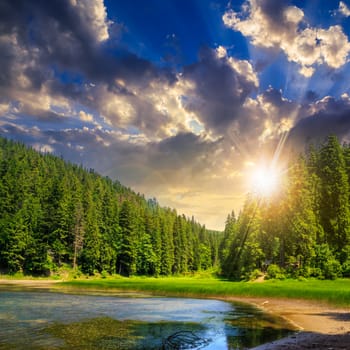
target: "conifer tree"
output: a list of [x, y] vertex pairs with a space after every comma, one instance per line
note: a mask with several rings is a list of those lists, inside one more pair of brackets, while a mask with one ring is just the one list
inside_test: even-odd
[[121, 228], [122, 236], [120, 252], [117, 261], [118, 273], [124, 275], [129, 276], [135, 274], [136, 270], [136, 257], [137, 259], [136, 241], [135, 222], [132, 204], [127, 200], [125, 200], [122, 205], [119, 217], [119, 223]]
[[[161, 208], [155, 199], [147, 200], [142, 196], [123, 186], [119, 182], [104, 178], [93, 171], [67, 162], [50, 154], [41, 154], [20, 144], [0, 138], [0, 270], [12, 273], [19, 271], [31, 274], [47, 274], [70, 265], [76, 270], [80, 270], [87, 274], [120, 272], [126, 275], [134, 274], [167, 275], [173, 272], [176, 248], [178, 263], [178, 271], [182, 273], [199, 269], [204, 265], [210, 267], [215, 258], [208, 259], [207, 252], [216, 252], [217, 239], [207, 239], [205, 230], [202, 238], [199, 237], [200, 225], [168, 208]], [[175, 222], [179, 230], [174, 234]]]
[[329, 136], [327, 140], [322, 146], [320, 150], [320, 155], [318, 165], [318, 173], [321, 183], [320, 218], [322, 226], [324, 230], [326, 243], [334, 249], [335, 254], [341, 254], [343, 247], [349, 245], [350, 241], [350, 222], [349, 199], [349, 182], [345, 166], [346, 166], [343, 153], [340, 144], [335, 136]]

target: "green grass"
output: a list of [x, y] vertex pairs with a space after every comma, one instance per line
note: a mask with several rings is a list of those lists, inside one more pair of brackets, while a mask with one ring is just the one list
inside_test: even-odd
[[259, 283], [249, 282], [234, 282], [222, 280], [215, 278], [172, 277], [164, 278], [145, 278], [139, 277], [125, 278], [120, 277], [115, 278], [84, 280], [78, 280], [63, 282], [60, 286], [77, 289], [96, 290], [113, 291], [111, 290], [145, 292], [158, 295], [192, 297], [201, 297], [205, 298], [214, 297], [228, 297], [232, 296], [241, 297], [260, 297], [302, 299], [324, 302], [336, 306], [350, 306], [350, 279], [340, 279], [332, 281], [324, 280], [285, 280], [281, 281], [277, 280], [270, 280]]
[[30, 275], [26, 275], [21, 272], [17, 272], [13, 274], [0, 274], [0, 279], [9, 280], [48, 280], [54, 279], [56, 278], [50, 277], [35, 277]]

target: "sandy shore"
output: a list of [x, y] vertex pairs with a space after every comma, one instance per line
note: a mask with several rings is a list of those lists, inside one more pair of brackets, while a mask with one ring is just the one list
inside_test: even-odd
[[350, 349], [350, 309], [341, 308], [336, 308], [328, 305], [316, 303], [311, 301], [286, 299], [236, 298], [227, 298], [233, 301], [235, 300], [247, 302], [255, 305], [265, 311], [284, 317], [300, 331], [291, 337], [286, 338], [254, 348], [254, 350], [281, 350], [292, 349], [296, 350], [309, 349], [325, 349], [329, 350]]
[[[254, 350], [282, 350], [290, 349], [294, 350], [313, 349], [324, 349], [331, 350], [350, 349], [350, 308], [336, 308], [328, 305], [316, 303], [311, 301], [300, 300], [264, 298], [242, 298], [230, 297], [224, 299], [228, 301], [240, 301], [250, 303], [268, 312], [284, 317], [300, 331], [291, 337], [286, 338], [254, 348]], [[9, 285], [33, 288], [53, 288], [55, 284], [61, 281], [49, 280], [18, 280], [0, 279], [0, 286]]]
[[63, 281], [59, 280], [32, 280], [25, 280], [5, 279], [0, 279], [0, 286], [3, 285], [21, 286], [25, 287], [38, 288], [49, 288], [53, 286], [57, 283]]

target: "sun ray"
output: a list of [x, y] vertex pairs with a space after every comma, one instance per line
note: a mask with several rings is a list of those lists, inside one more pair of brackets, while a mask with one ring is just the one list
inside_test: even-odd
[[257, 194], [260, 197], [269, 197], [275, 193], [278, 189], [280, 182], [280, 173], [277, 168], [272, 166], [268, 166], [263, 164], [258, 166], [257, 168], [252, 171], [250, 180], [252, 189], [253, 189], [253, 193]]

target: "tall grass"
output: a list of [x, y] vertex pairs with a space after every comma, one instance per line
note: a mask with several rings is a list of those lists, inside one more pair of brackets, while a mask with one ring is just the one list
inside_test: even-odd
[[350, 279], [340, 279], [333, 281], [309, 280], [285, 280], [281, 281], [277, 280], [271, 280], [260, 283], [248, 282], [234, 282], [222, 280], [215, 278], [204, 278], [198, 279], [189, 277], [147, 278], [138, 277], [126, 278], [118, 277], [120, 278], [108, 279], [76, 280], [61, 283], [63, 287], [78, 289], [101, 290], [113, 291], [111, 290], [145, 292], [154, 294], [172, 296], [193, 296], [206, 298], [209, 297], [261, 297], [280, 298], [303, 299], [324, 302], [337, 306], [350, 306]]

